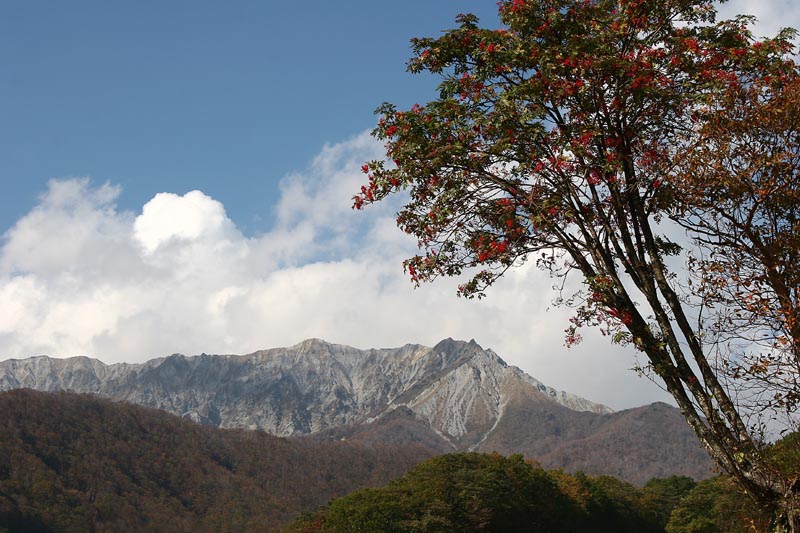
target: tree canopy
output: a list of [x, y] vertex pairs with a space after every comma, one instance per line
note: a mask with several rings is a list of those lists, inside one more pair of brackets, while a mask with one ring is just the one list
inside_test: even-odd
[[[477, 531], [507, 532], [526, 531], [548, 532], [579, 531], [589, 533], [655, 533], [664, 530], [668, 518], [679, 498], [657, 502], [647, 499], [648, 489], [640, 490], [629, 484], [608, 476], [590, 477], [580, 473], [572, 475], [559, 471], [547, 472], [518, 455], [506, 457], [496, 454], [463, 453], [440, 456], [421, 463], [407, 474], [383, 487], [360, 490], [333, 501], [327, 506], [294, 522], [289, 531], [317, 531], [432, 532]], [[692, 487], [686, 486], [683, 495]]]
[[[783, 409], [791, 416], [798, 400], [800, 361], [797, 194], [798, 143], [798, 65], [791, 59], [793, 31], [786, 29], [773, 39], [756, 40], [748, 30], [749, 16], [717, 22], [713, 2], [697, 0], [517, 0], [499, 2], [502, 29], [484, 29], [473, 15], [459, 15], [457, 27], [436, 38], [414, 38], [410, 72], [434, 72], [442, 77], [438, 99], [404, 111], [384, 103], [375, 136], [385, 142], [388, 158], [363, 165], [369, 181], [355, 198], [356, 209], [405, 189], [410, 198], [397, 217], [398, 227], [417, 238], [421, 253], [404, 263], [415, 284], [446, 276], [465, 276], [460, 294], [478, 297], [509, 268], [531, 260], [557, 277], [580, 272], [585, 288], [559, 297], [576, 309], [566, 334], [568, 344], [580, 341], [580, 327], [598, 327], [615, 342], [632, 345], [647, 356], [650, 370], [659, 377], [714, 460], [761, 505], [775, 511], [776, 526], [800, 529], [797, 482], [770, 468], [762, 455], [761, 435], [745, 416], [755, 409]], [[678, 243], [674, 226], [684, 227], [689, 238]], [[683, 258], [688, 269], [674, 268]]]

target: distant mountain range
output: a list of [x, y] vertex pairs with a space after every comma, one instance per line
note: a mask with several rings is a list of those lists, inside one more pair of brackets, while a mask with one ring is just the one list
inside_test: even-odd
[[399, 446], [416, 443], [435, 453], [466, 450], [522, 453], [537, 460], [545, 467], [612, 475], [640, 484], [653, 477], [681, 474], [703, 479], [711, 474], [711, 462], [677, 409], [660, 403], [619, 412], [579, 397], [550, 388], [472, 341], [444, 340], [432, 348], [410, 344], [399, 348], [362, 350], [311, 339], [291, 347], [266, 350], [246, 355], [174, 355], [140, 364], [107, 364], [85, 357], [55, 359], [46, 356], [0, 362], [0, 390], [27, 388], [45, 391], [72, 390], [162, 409], [209, 426], [258, 429], [280, 436], [305, 436], [312, 439], [340, 439]]

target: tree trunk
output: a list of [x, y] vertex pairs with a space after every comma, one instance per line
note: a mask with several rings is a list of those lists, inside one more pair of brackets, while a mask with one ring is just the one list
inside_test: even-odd
[[800, 478], [795, 478], [790, 484], [787, 490], [779, 504], [773, 525], [773, 529], [775, 533], [800, 533]]

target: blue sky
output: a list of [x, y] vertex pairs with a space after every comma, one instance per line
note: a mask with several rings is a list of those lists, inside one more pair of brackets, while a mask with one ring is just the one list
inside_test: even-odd
[[405, 74], [411, 36], [432, 35], [454, 24], [454, 15], [469, 8], [497, 25], [495, 2], [466, 2], [453, 0], [386, 2], [361, 0], [288, 2], [266, 1], [218, 2], [199, 1], [87, 2], [43, 2], [35, 1], [5, 2], [0, 24], [0, 171], [3, 187], [0, 227], [6, 228], [31, 208], [49, 179], [86, 175], [97, 181], [111, 180], [125, 187], [119, 204], [135, 209], [159, 191], [184, 192], [198, 188], [223, 202], [230, 216], [250, 234], [263, 230], [270, 224], [270, 210], [280, 178], [308, 163], [324, 143], [340, 141], [375, 125], [374, 110], [383, 100], [409, 105], [431, 94], [435, 78]]
[[[385, 100], [405, 107], [434, 98], [437, 79], [404, 72], [412, 36], [433, 36], [452, 26], [458, 12], [475, 12], [487, 26], [498, 26], [495, 0], [315, 1], [298, 2], [108, 1], [43, 2], [30, 0], [3, 2], [0, 15], [0, 359], [45, 354], [60, 357], [87, 355], [109, 362], [137, 362], [174, 353], [247, 353], [264, 348], [292, 345], [312, 336], [361, 348], [398, 346], [409, 342], [431, 345], [446, 337], [473, 339], [549, 385], [620, 409], [668, 397], [654, 385], [630, 372], [637, 356], [590, 332], [582, 345], [567, 352], [562, 342], [570, 311], [552, 307], [552, 281], [529, 264], [512, 271], [480, 302], [455, 298], [457, 280], [445, 280], [414, 290], [402, 270], [401, 261], [415, 252], [415, 244], [394, 226], [395, 201], [355, 214], [350, 208], [352, 196], [362, 182], [361, 163], [382, 156], [382, 147], [367, 134], [375, 124], [374, 109]], [[736, 0], [725, 4], [726, 14], [753, 13], [762, 20], [755, 33], [770, 34], [780, 25], [800, 26], [800, 15], [791, 0]]]

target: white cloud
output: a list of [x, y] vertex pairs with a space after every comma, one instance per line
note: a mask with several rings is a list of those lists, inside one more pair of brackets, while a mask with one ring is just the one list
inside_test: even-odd
[[718, 6], [719, 19], [730, 18], [739, 14], [751, 15], [757, 17], [757, 23], [752, 29], [755, 38], [772, 37], [782, 28], [789, 27], [800, 29], [800, 17], [795, 0], [731, 0]]
[[134, 237], [142, 246], [146, 254], [151, 254], [161, 246], [172, 241], [181, 241], [188, 242], [203, 239], [221, 240], [225, 235], [236, 231], [232, 222], [228, 219], [221, 203], [207, 196], [200, 191], [195, 190], [180, 196], [170, 193], [160, 193], [144, 205], [142, 214], [137, 217], [134, 223]]
[[118, 210], [116, 202], [121, 190], [109, 184], [94, 186], [86, 179], [53, 180], [35, 208], [6, 232], [0, 254], [0, 358], [47, 354], [55, 356], [91, 355], [108, 362], [136, 362], [173, 353], [246, 353], [262, 348], [290, 345], [310, 336], [364, 348], [396, 346], [411, 342], [431, 345], [446, 337], [474, 339], [548, 384], [621, 408], [664, 397], [655, 387], [627, 370], [634, 364], [631, 354], [610, 348], [606, 341], [591, 337], [584, 346], [567, 352], [562, 343], [568, 313], [558, 309], [547, 312], [552, 297], [551, 280], [529, 264], [511, 272], [480, 302], [456, 298], [457, 281], [444, 279], [415, 291], [402, 271], [402, 259], [415, 252], [415, 242], [396, 228], [393, 215], [399, 204], [372, 206], [362, 213], [351, 210], [351, 198], [364, 178], [359, 169], [363, 161], [380, 156], [381, 147], [365, 133], [343, 143], [325, 146], [307, 170], [287, 177], [282, 184], [273, 231], [256, 237], [246, 238], [226, 214], [223, 204], [199, 191], [156, 194], [138, 214]]
[[[45, 194], [41, 197], [38, 205], [6, 233], [0, 260], [0, 275], [6, 275], [12, 272], [32, 272], [42, 275], [62, 277], [81, 269], [80, 276], [86, 275], [84, 268], [94, 268], [101, 265], [114, 271], [125, 273], [124, 266], [134, 252], [130, 245], [130, 215], [116, 213], [114, 203], [119, 193], [119, 188], [106, 184], [92, 189], [87, 178], [60, 181], [51, 181]], [[85, 257], [96, 258], [90, 263], [86, 264]]]

